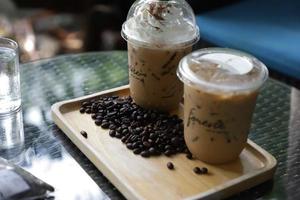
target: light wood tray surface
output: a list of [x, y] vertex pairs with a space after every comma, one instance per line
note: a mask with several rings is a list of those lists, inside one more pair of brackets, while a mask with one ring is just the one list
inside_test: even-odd
[[[197, 160], [188, 160], [183, 153], [170, 157], [163, 156], [146, 158], [134, 154], [118, 139], [110, 137], [107, 130], [95, 125], [89, 114], [81, 114], [79, 110], [81, 103], [86, 100], [103, 95], [118, 95], [120, 96], [129, 95], [129, 90], [128, 86], [122, 86], [117, 88], [78, 98], [57, 103], [52, 106], [52, 116], [54, 121], [59, 127], [72, 141], [90, 160], [119, 190], [126, 198], [139, 200], [144, 199], [164, 200], [187, 199], [217, 199], [224, 198], [247, 189], [272, 178], [276, 165], [276, 161], [274, 157], [250, 140], [248, 142], [239, 159], [231, 163], [220, 165], [210, 165]], [[210, 174], [204, 175], [196, 175], [192, 169], [197, 166], [208, 168]], [[165, 165], [171, 161], [175, 166], [175, 170], [169, 170]], [[88, 133], [88, 137], [86, 140], [80, 133], [81, 129]], [[178, 112], [179, 116], [182, 116], [182, 107]]]

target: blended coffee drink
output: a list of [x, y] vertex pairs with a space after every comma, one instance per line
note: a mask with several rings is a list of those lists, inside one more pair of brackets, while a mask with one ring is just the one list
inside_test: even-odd
[[128, 13], [127, 21], [123, 24], [122, 31], [122, 36], [128, 41], [128, 53], [129, 75], [130, 93], [135, 102], [142, 107], [167, 111], [177, 107], [183, 96], [183, 85], [176, 75], [176, 72], [180, 59], [191, 52], [193, 44], [199, 40], [199, 30], [195, 23], [194, 13], [188, 4], [183, 0], [164, 1], [154, 0], [141, 0], [135, 2]]
[[244, 148], [246, 143], [251, 123], [252, 116], [255, 106], [257, 96], [260, 88], [266, 80], [268, 76], [268, 71], [264, 64], [255, 58], [239, 51], [219, 48], [209, 48], [194, 52], [183, 58], [180, 64], [177, 72], [178, 76], [184, 83], [184, 135], [186, 143], [191, 153], [201, 160], [208, 163], [217, 164], [228, 162], [236, 159]]

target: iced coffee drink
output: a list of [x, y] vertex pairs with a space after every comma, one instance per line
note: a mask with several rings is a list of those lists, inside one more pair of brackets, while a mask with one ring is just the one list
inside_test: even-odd
[[244, 148], [246, 144], [252, 117], [259, 89], [268, 77], [268, 71], [265, 65], [250, 55], [237, 51], [227, 49], [215, 48], [210, 48], [197, 51], [190, 54], [181, 61], [177, 74], [184, 83], [184, 136], [187, 145], [192, 154], [201, 160], [213, 164], [218, 164], [228, 162], [236, 159]]
[[199, 32], [195, 22], [194, 14], [190, 7], [184, 0], [170, 1], [156, 1], [158, 0], [148, 1], [142, 0], [134, 3], [129, 12], [127, 19], [122, 28], [122, 36], [128, 41], [128, 53], [129, 75], [130, 93], [135, 102], [142, 107], [167, 111], [177, 107], [183, 96], [183, 85], [176, 75], [176, 72], [180, 59], [191, 52], [193, 44], [199, 40]]

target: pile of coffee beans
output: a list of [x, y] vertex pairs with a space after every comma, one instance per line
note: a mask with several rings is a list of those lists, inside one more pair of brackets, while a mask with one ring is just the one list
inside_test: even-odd
[[110, 96], [108, 97], [102, 97], [83, 102], [80, 109], [80, 113], [85, 113], [90, 114], [96, 125], [106, 129], [110, 129], [109, 134], [112, 137], [118, 138], [125, 144], [128, 149], [132, 150], [134, 154], [139, 154], [144, 157], [157, 156], [162, 154], [169, 156], [179, 153], [186, 153], [188, 158], [191, 159], [192, 157], [186, 146], [183, 135], [183, 122], [177, 115], [170, 116], [169, 114], [155, 110], [145, 109], [139, 106], [133, 102], [131, 97], [126, 97]]

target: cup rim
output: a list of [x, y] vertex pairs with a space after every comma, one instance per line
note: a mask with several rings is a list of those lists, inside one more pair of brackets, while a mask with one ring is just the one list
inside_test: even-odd
[[6, 43], [10, 45], [11, 46], [7, 46], [5, 47], [10, 48], [16, 51], [17, 51], [19, 46], [18, 47], [18, 43], [12, 39], [5, 37], [0, 36], [0, 46], [2, 46], [3, 42], [8, 42]]
[[[179, 66], [177, 70], [177, 76], [183, 83], [188, 85], [192, 87], [198, 88], [202, 90], [214, 93], [215, 92], [227, 93], [234, 92], [239, 92], [239, 93], [243, 92], [254, 91], [260, 88], [264, 84], [268, 77], [269, 73], [267, 68], [264, 63], [263, 63], [255, 57], [249, 54], [242, 51], [228, 48], [220, 48], [205, 48], [192, 52], [180, 60]], [[190, 75], [192, 73], [186, 73], [191, 71], [188, 67], [184, 67], [182, 63], [186, 62], [189, 57], [196, 53], [217, 53], [215, 52], [227, 53], [236, 54], [234, 55], [244, 56], [254, 61], [261, 69], [260, 74], [256, 81], [250, 84], [238, 85], [227, 85], [212, 83]]]

